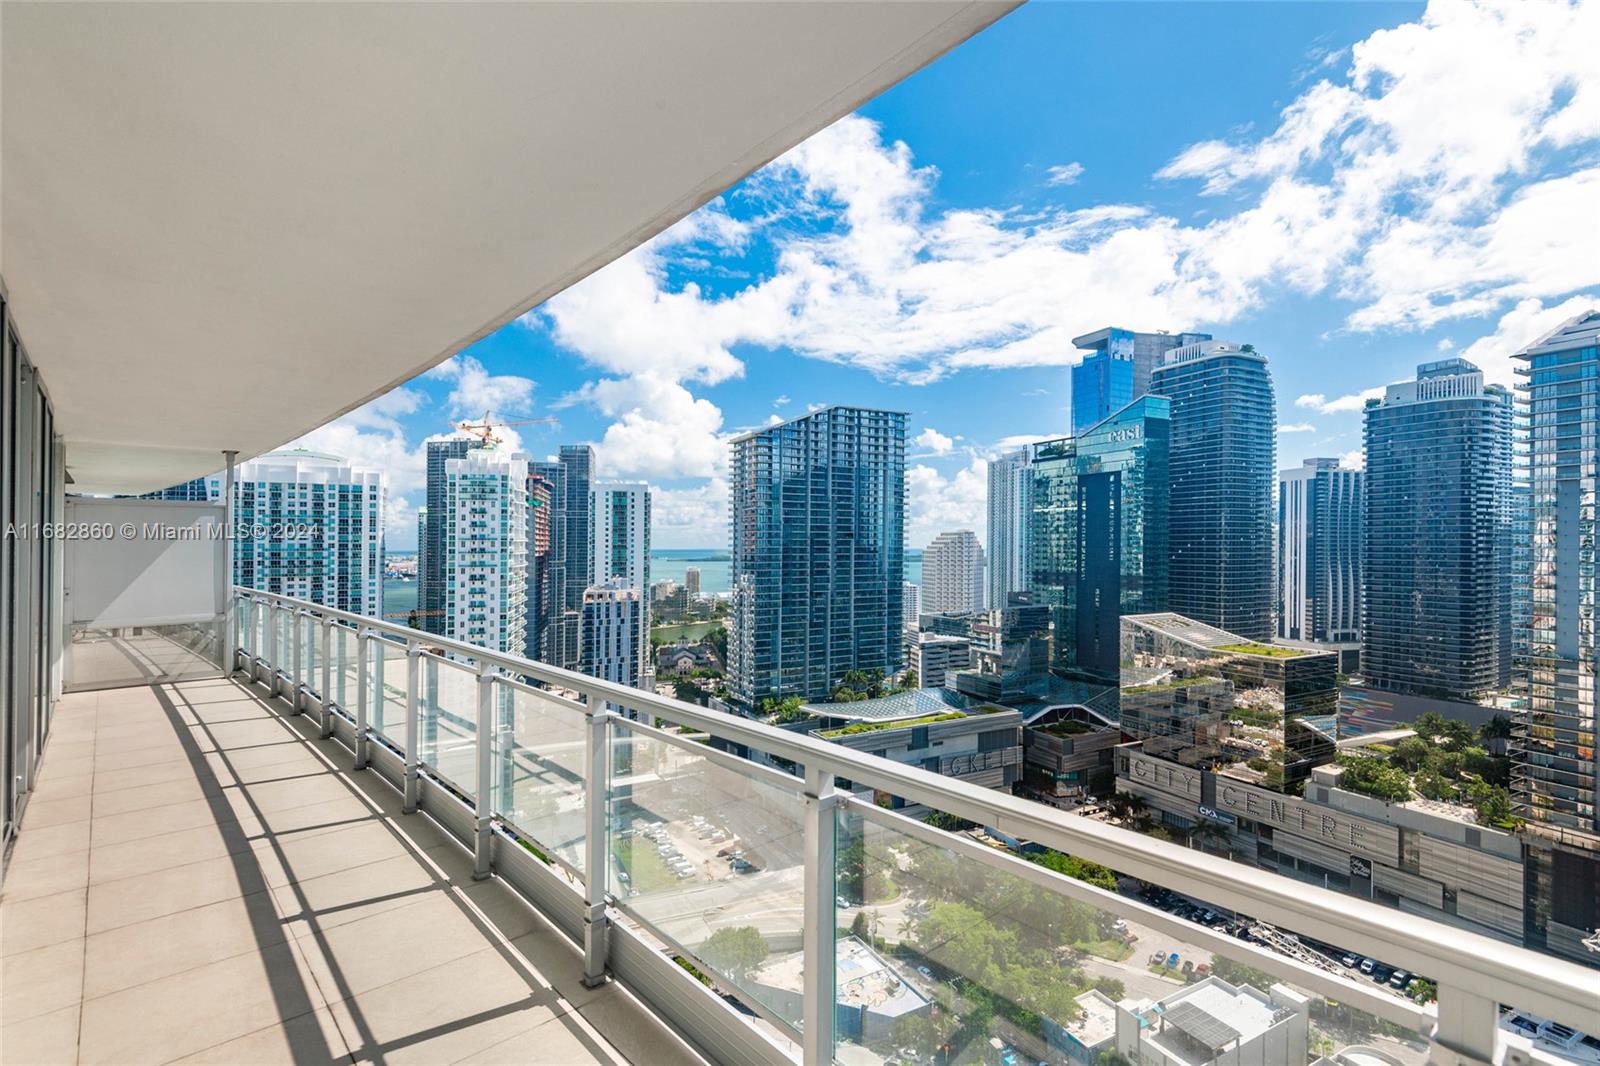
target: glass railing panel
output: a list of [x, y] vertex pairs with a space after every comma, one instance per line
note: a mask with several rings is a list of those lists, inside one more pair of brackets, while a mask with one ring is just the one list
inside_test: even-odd
[[300, 619], [299, 637], [302, 653], [303, 673], [302, 680], [308, 689], [320, 696], [322, 684], [321, 665], [321, 634], [319, 621], [313, 617]]
[[70, 628], [64, 651], [64, 684], [68, 691], [146, 684], [219, 675], [223, 667], [219, 635], [221, 623], [203, 623], [106, 628], [74, 623]]
[[478, 683], [476, 670], [432, 654], [425, 654], [421, 662], [419, 702], [419, 756], [421, 761], [457, 788], [468, 794], [475, 794], [477, 785], [476, 738]]
[[330, 684], [333, 690], [332, 698], [333, 704], [352, 718], [358, 689], [358, 678], [357, 633], [352, 627], [336, 623], [332, 629], [330, 644]]
[[253, 647], [252, 654], [256, 657], [263, 657], [267, 654], [270, 632], [270, 605], [263, 601], [252, 601], [250, 606]]
[[[1196, 916], [1215, 936], [1203, 940], [1173, 933], [1154, 918], [1125, 918], [1090, 899], [1073, 898], [1054, 887], [1065, 879], [1008, 863], [982, 844], [961, 848], [934, 843], [940, 831], [910, 826], [863, 804], [850, 804], [838, 816], [836, 840], [836, 1036], [839, 1060], [854, 1063], [1075, 1063], [1212, 1060], [1239, 1040], [1239, 1061], [1279, 1062], [1299, 1066], [1351, 1045], [1376, 1047], [1400, 1063], [1422, 1065], [1428, 1047], [1417, 1034], [1339, 999], [1311, 992], [1293, 978], [1300, 975], [1249, 947], [1263, 927], [1231, 913], [1204, 910]], [[1137, 898], [1138, 884], [1091, 865], [1076, 868], [1081, 876]]]
[[274, 657], [272, 664], [275, 671], [292, 681], [293, 665], [293, 630], [294, 614], [292, 610], [275, 606], [270, 609], [269, 624], [272, 628], [273, 638], [270, 651]]
[[368, 659], [370, 669], [368, 719], [370, 728], [394, 747], [404, 750], [405, 736], [407, 646], [402, 640], [376, 634], [369, 640]]
[[798, 781], [793, 790], [719, 764], [700, 746], [687, 740], [681, 745], [637, 732], [623, 722], [611, 727], [608, 798], [609, 842], [608, 887], [620, 906], [692, 955], [716, 980], [789, 1027], [799, 1027], [803, 1013], [801, 995], [784, 985], [755, 980], [766, 969], [797, 970], [803, 928], [804, 872], [803, 802]]
[[495, 811], [543, 848], [577, 871], [583, 871], [586, 813], [584, 788], [586, 715], [578, 704], [507, 681], [497, 681], [495, 688], [499, 724], [494, 745]]

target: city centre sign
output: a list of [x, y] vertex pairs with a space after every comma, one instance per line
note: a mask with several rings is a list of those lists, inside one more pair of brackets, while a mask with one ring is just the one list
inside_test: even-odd
[[1215, 807], [1322, 844], [1383, 861], [1391, 865], [1397, 863], [1399, 852], [1399, 829], [1366, 819], [1356, 818], [1295, 797], [1218, 777], [1215, 781]]
[[1219, 821], [1231, 818], [1244, 819], [1342, 851], [1395, 865], [1399, 854], [1399, 829], [1368, 819], [1356, 817], [1299, 798], [1130, 751], [1118, 751], [1118, 773], [1145, 788], [1191, 805], [1194, 815]]

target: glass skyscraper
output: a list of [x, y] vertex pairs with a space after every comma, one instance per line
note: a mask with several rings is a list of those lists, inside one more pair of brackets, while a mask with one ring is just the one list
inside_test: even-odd
[[1564, 324], [1520, 353], [1530, 420], [1531, 528], [1531, 609], [1529, 640], [1529, 707], [1519, 723], [1513, 785], [1522, 814], [1531, 821], [1600, 835], [1596, 786], [1596, 667], [1600, 644], [1596, 637], [1595, 540], [1597, 458], [1600, 454], [1600, 311], [1591, 311]]
[[1251, 347], [1207, 340], [1172, 349], [1152, 374], [1151, 392], [1171, 399], [1170, 610], [1255, 641], [1270, 639], [1273, 629], [1273, 491], [1276, 472], [1276, 416], [1273, 386], [1266, 359]]
[[559, 452], [559, 463], [563, 472], [564, 501], [561, 549], [563, 556], [563, 597], [557, 622], [556, 645], [559, 659], [552, 659], [552, 665], [578, 670], [580, 663], [580, 622], [585, 590], [595, 582], [595, 566], [592, 552], [591, 503], [592, 487], [595, 471], [595, 451], [590, 445], [563, 445]]
[[1367, 508], [1364, 539], [1363, 677], [1377, 687], [1419, 695], [1475, 699], [1509, 684], [1511, 663], [1511, 396], [1501, 385], [1485, 385], [1482, 373], [1471, 362], [1454, 358], [1419, 365], [1416, 380], [1388, 386], [1384, 398], [1368, 402], [1365, 417]]
[[1031, 445], [1032, 507], [1032, 601], [1051, 610], [1052, 666], [1057, 672], [1115, 683], [1118, 673], [1121, 615], [1165, 610], [1168, 597], [1169, 445], [1171, 404], [1161, 396], [1144, 396], [1078, 437]]
[[1109, 327], [1073, 339], [1074, 346], [1089, 353], [1071, 371], [1071, 433], [1077, 437], [1136, 398], [1149, 393], [1152, 374], [1167, 352], [1175, 348], [1212, 339], [1208, 333], [1142, 333], [1114, 327]]
[[851, 669], [897, 671], [903, 663], [902, 622], [906, 413], [836, 406], [736, 438], [731, 444], [730, 477], [733, 617], [728, 650], [733, 695], [750, 706], [767, 697], [827, 695]]

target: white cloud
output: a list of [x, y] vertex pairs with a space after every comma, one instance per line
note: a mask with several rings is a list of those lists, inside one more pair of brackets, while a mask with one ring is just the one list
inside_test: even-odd
[[1050, 166], [1047, 170], [1046, 184], [1050, 186], [1075, 184], [1083, 173], [1085, 168], [1081, 163], [1075, 161], [1066, 164]]
[[385, 524], [387, 537], [397, 543], [409, 543], [414, 539], [415, 511], [404, 496], [425, 489], [426, 460], [424, 446], [411, 447], [398, 418], [418, 411], [425, 399], [417, 390], [401, 387], [371, 401], [359, 408], [292, 441], [286, 448], [301, 448], [336, 455], [357, 467], [377, 470], [385, 474], [387, 489]]
[[1027, 445], [1037, 442], [1060, 439], [1069, 435], [1065, 430], [1057, 432], [1030, 434], [1016, 434], [1003, 437], [991, 444], [986, 453], [988, 458], [992, 459], [1004, 454], [1013, 452]]
[[987, 462], [976, 458], [948, 479], [931, 465], [914, 464], [906, 470], [907, 497], [906, 542], [910, 547], [923, 547], [941, 532], [962, 529], [978, 530], [979, 539], [983, 541], [986, 525]]
[[791, 398], [787, 395], [780, 395], [773, 400], [773, 407], [781, 407], [786, 405], [791, 402]]
[[705, 399], [695, 397], [681, 384], [651, 373], [641, 373], [628, 378], [608, 378], [586, 385], [577, 396], [614, 420], [597, 446], [599, 467], [607, 475], [665, 478], [709, 477], [723, 472], [727, 446], [720, 434], [723, 418], [720, 408]]
[[515, 375], [494, 375], [489, 373], [480, 361], [471, 356], [459, 355], [430, 370], [426, 376], [433, 379], [454, 381], [454, 386], [444, 402], [453, 417], [466, 416], [481, 419], [486, 411], [502, 418], [530, 412], [535, 383], [532, 379]]
[[[1070, 337], [1110, 321], [1157, 325], [1226, 324], [1284, 290], [1349, 300], [1352, 329], [1422, 328], [1446, 319], [1487, 313], [1526, 298], [1555, 299], [1600, 282], [1593, 203], [1600, 194], [1600, 172], [1551, 153], [1600, 140], [1600, 80], [1583, 42], [1600, 34], [1600, 5], [1437, 0], [1416, 23], [1376, 33], [1347, 53], [1320, 53], [1311, 66], [1321, 79], [1298, 95], [1264, 133], [1235, 143], [1206, 140], [1182, 150], [1157, 175], [1166, 180], [1200, 180], [1204, 192], [1230, 195], [1209, 223], [1186, 223], [1135, 204], [1103, 204], [1080, 210], [1026, 213], [1010, 208], [937, 209], [933, 195], [939, 173], [867, 119], [849, 115], [770, 164], [732, 195], [749, 197], [763, 213], [751, 222], [733, 222], [722, 202], [556, 298], [539, 314], [560, 341], [614, 375], [650, 370], [674, 380], [714, 383], [743, 373], [739, 345], [786, 349], [908, 383], [926, 383], [962, 369], [1064, 365], [1077, 361]], [[759, 236], [771, 241], [774, 265], [766, 275], [723, 295], [668, 282], [668, 257], [742, 249]], [[1061, 164], [1047, 172], [1064, 180], [1077, 164]]]
[[1347, 452], [1340, 456], [1340, 465], [1346, 469], [1365, 470], [1365, 455], [1363, 450], [1358, 448]]
[[652, 545], [660, 547], [703, 547], [727, 545], [728, 483], [720, 475], [697, 485], [684, 488], [652, 488]]
[[1486, 382], [1513, 387], [1517, 380], [1513, 372], [1516, 364], [1512, 357], [1548, 332], [1576, 315], [1600, 306], [1600, 289], [1593, 293], [1577, 295], [1547, 308], [1539, 299], [1529, 298], [1520, 302], [1501, 317], [1494, 332], [1478, 339], [1458, 354], [1476, 365], [1484, 372]]
[[1294, 423], [1290, 424], [1280, 424], [1277, 428], [1278, 434], [1290, 434], [1311, 432], [1315, 432], [1316, 428], [1313, 424], [1307, 423]]
[[[1305, 394], [1296, 398], [1295, 403], [1297, 407], [1312, 409], [1324, 414], [1348, 413], [1362, 411], [1369, 399], [1382, 398], [1385, 392], [1385, 386], [1375, 386], [1356, 393], [1343, 395], [1330, 400], [1323, 394]], [[1297, 430], [1281, 429], [1280, 432], [1293, 432]]]
[[913, 445], [928, 454], [939, 456], [947, 454], [954, 448], [955, 439], [945, 435], [932, 427], [927, 427], [912, 440]]
[[1455, 345], [1451, 337], [1443, 337], [1437, 342], [1436, 349], [1442, 353], [1448, 352], [1454, 349]]

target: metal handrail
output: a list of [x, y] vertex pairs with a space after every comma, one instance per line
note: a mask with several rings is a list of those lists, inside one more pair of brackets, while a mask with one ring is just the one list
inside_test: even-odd
[[522, 677], [578, 692], [595, 708], [608, 703], [703, 731], [827, 775], [840, 778], [1033, 841], [1151, 883], [1178, 887], [1189, 895], [1340, 946], [1435, 979], [1439, 987], [1440, 1043], [1447, 1047], [1481, 1046], [1481, 1032], [1459, 1042], [1442, 1030], [1456, 1024], [1463, 1012], [1454, 1008], [1506, 1003], [1580, 1029], [1593, 1027], [1596, 1004], [1600, 1002], [1600, 972], [1373, 902], [1311, 885], [1114, 826], [1069, 815], [1049, 807], [815, 738], [502, 652], [286, 596], [235, 586], [235, 595], [292, 610], [303, 610], [365, 630], [383, 632]]

